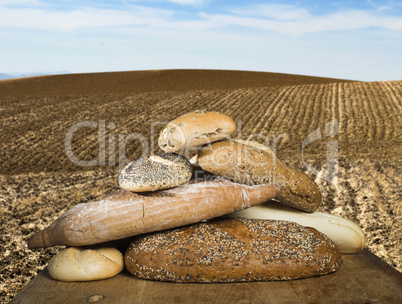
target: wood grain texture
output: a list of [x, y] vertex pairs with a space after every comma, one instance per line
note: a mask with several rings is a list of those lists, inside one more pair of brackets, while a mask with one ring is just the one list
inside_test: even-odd
[[288, 303], [402, 303], [402, 294], [400, 288], [402, 284], [402, 274], [390, 266], [366, 249], [357, 254], [342, 255], [343, 261], [342, 267], [335, 273], [328, 275], [293, 281], [214, 284], [183, 284], [147, 281], [138, 279], [130, 275], [126, 271], [111, 279], [93, 282], [69, 283], [55, 281], [51, 279], [46, 269], [17, 294], [10, 303], [28, 304], [43, 303], [62, 304], [75, 303], [180, 303], [273, 303], [277, 304]]

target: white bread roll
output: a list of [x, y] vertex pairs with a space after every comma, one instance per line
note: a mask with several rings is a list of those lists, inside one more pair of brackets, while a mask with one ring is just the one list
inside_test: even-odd
[[168, 123], [167, 125], [160, 134], [158, 142], [160, 148], [165, 152], [174, 152], [179, 153], [179, 151], [184, 152], [184, 150], [189, 149], [223, 139], [234, 133], [236, 129], [236, 125], [232, 118], [222, 113], [204, 110], [196, 110], [196, 111], [185, 114]]
[[122, 253], [118, 250], [114, 248], [107, 248], [85, 249], [74, 247], [70, 247], [61, 250], [54, 256], [50, 259], [48, 266], [48, 270], [51, 277], [56, 280], [63, 281], [88, 281], [99, 280], [109, 278], [114, 276], [121, 272], [124, 268], [124, 262]]
[[316, 211], [311, 213], [307, 213], [291, 208], [286, 207], [279, 205], [274, 205], [270, 202], [269, 204], [264, 203], [264, 204], [256, 206], [240, 211], [232, 213], [227, 216], [233, 217], [264, 219], [285, 220], [295, 222], [301, 225], [315, 228], [329, 237], [338, 247], [341, 253], [356, 253], [362, 250], [365, 246], [365, 236], [363, 231], [358, 225], [351, 221], [338, 216]]

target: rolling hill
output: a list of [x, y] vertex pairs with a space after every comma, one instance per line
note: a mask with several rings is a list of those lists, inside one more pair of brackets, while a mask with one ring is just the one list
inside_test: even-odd
[[0, 81], [0, 96], [45, 96], [78, 95], [119, 94], [130, 93], [201, 90], [266, 87], [289, 85], [316, 84], [339, 82], [346, 82], [347, 80], [299, 75], [276, 73], [244, 71], [210, 70], [153, 70], [149, 71], [136, 71], [78, 74], [67, 74], [20, 78]]

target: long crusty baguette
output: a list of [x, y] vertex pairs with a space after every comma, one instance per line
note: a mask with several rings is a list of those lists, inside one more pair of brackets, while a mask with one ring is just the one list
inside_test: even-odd
[[273, 151], [266, 146], [254, 141], [249, 141], [230, 139], [212, 143], [211, 145], [205, 146], [199, 151], [198, 158], [198, 163], [202, 169], [217, 175], [222, 176], [236, 182], [252, 185], [268, 183], [275, 183], [281, 185], [284, 189], [276, 199], [286, 205], [308, 212], [313, 212], [318, 208], [321, 202], [321, 193], [316, 183], [307, 175], [300, 171], [294, 169], [287, 166], [277, 158]]
[[146, 279], [163, 281], [211, 283], [280, 280], [286, 280], [302, 278], [330, 273], [338, 269], [341, 263], [340, 253], [335, 244], [326, 236], [311, 227], [304, 227], [293, 222], [268, 220], [246, 219], [230, 219], [226, 218], [188, 226], [173, 230], [163, 231], [136, 237], [125, 253], [125, 264], [127, 269], [136, 276]]
[[79, 246], [95, 244], [124, 238], [139, 234], [177, 227], [220, 216], [266, 202], [280, 193], [281, 187], [269, 184], [254, 186], [248, 186], [235, 183], [226, 180], [216, 181], [216, 180], [183, 185], [170, 189], [140, 194], [124, 190], [118, 193], [109, 195], [98, 201], [76, 205], [65, 213], [48, 227], [31, 237], [28, 242], [29, 248], [48, 247], [58, 245]]
[[258, 219], [285, 220], [295, 222], [304, 226], [312, 227], [328, 236], [338, 247], [341, 253], [356, 253], [362, 250], [365, 246], [365, 236], [363, 231], [356, 223], [341, 217], [317, 211], [311, 213], [307, 213], [297, 210], [276, 204], [266, 203], [227, 215], [230, 217], [253, 218]]

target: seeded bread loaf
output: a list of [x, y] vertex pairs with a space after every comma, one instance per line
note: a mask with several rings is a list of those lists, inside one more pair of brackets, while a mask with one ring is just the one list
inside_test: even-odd
[[321, 192], [317, 185], [309, 176], [302, 172], [294, 169], [287, 166], [277, 158], [273, 151], [266, 146], [254, 141], [247, 141], [241, 140], [229, 139], [213, 143], [210, 145], [202, 147], [198, 155], [198, 164], [204, 170], [229, 179], [236, 182], [251, 185], [267, 183], [275, 183], [282, 186], [283, 190], [276, 200], [288, 206], [307, 212], [313, 212], [318, 208], [321, 202]]
[[193, 171], [191, 163], [184, 156], [174, 153], [159, 153], [161, 154], [151, 155], [149, 158], [145, 157], [141, 157], [127, 164], [119, 174], [118, 177], [119, 186], [123, 189], [135, 192], [141, 192], [154, 191], [162, 189], [166, 189], [178, 186], [184, 184], [189, 181], [192, 175]]
[[163, 231], [137, 237], [130, 245], [125, 254], [125, 266], [134, 275], [144, 279], [175, 282], [197, 282], [204, 283], [260, 281], [297, 279], [326, 274], [336, 271], [342, 265], [339, 251], [335, 244], [327, 237], [313, 228], [302, 226], [293, 222], [255, 219], [232, 219], [226, 218], [193, 225], [173, 230]]

